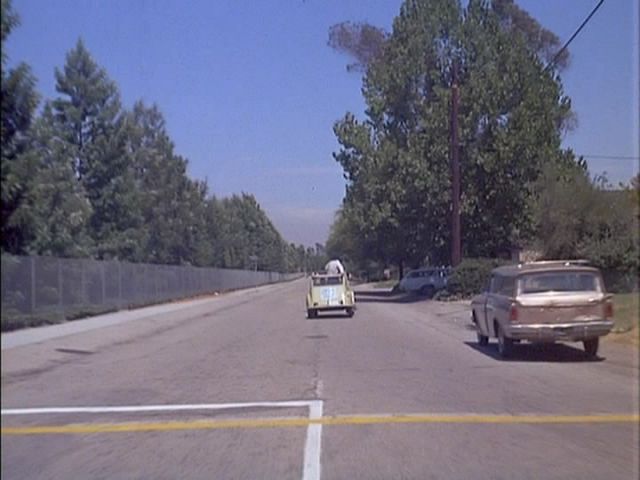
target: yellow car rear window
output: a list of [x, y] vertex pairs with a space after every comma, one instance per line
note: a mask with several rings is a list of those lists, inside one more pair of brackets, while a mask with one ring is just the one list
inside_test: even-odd
[[319, 277], [313, 278], [313, 285], [315, 286], [330, 285], [338, 285], [342, 283], [342, 279], [341, 276], [329, 276], [325, 277]]

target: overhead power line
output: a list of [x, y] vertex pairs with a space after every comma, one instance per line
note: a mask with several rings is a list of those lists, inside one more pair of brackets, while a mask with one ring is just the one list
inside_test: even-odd
[[556, 62], [560, 56], [566, 49], [569, 45], [580, 32], [604, 2], [604, 0], [600, 0], [598, 4], [594, 8], [574, 33], [564, 45], [556, 54], [553, 58], [551, 62], [545, 67], [545, 71], [554, 66]]
[[[601, 154], [597, 154], [581, 153], [571, 149], [576, 158], [596, 159], [609, 160], [640, 160], [640, 156], [611, 155]], [[494, 147], [486, 147], [475, 150], [481, 153], [496, 153], [499, 151]], [[531, 143], [519, 143], [518, 146], [527, 147], [535, 147], [538, 145]], [[465, 147], [465, 144], [461, 145]]]

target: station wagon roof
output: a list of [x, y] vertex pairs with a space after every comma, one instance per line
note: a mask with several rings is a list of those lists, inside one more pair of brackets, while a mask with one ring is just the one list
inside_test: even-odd
[[564, 271], [568, 270], [575, 271], [580, 271], [599, 272], [597, 268], [588, 265], [588, 262], [581, 260], [559, 260], [557, 261], [542, 261], [509, 265], [496, 268], [491, 272], [494, 273], [505, 276], [515, 276], [524, 273], [535, 271]]

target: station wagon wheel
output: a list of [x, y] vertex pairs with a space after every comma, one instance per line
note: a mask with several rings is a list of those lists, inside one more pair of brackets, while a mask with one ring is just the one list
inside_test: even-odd
[[310, 318], [316, 318], [317, 314], [317, 311], [313, 309], [308, 309], [307, 312], [307, 317]]
[[513, 340], [505, 336], [503, 329], [497, 324], [498, 336], [498, 352], [501, 357], [505, 358], [509, 357], [512, 352], [513, 344]]
[[354, 315], [354, 310], [353, 308], [350, 308], [346, 309], [346, 312], [349, 317], [353, 317]]
[[488, 336], [482, 335], [481, 330], [476, 317], [475, 312], [472, 311], [472, 323], [475, 327], [476, 331], [478, 344], [481, 346], [485, 346], [488, 345], [489, 340]]
[[426, 285], [421, 288], [419, 292], [420, 294], [429, 298], [433, 297], [433, 296], [435, 292], [435, 288], [431, 285]]
[[589, 357], [596, 357], [597, 355], [598, 350], [599, 346], [599, 337], [583, 341], [584, 348], [586, 353]]

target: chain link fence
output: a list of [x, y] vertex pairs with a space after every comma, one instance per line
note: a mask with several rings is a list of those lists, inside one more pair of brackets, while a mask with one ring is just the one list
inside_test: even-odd
[[89, 259], [71, 259], [50, 257], [1, 255], [1, 299], [3, 331], [24, 327], [58, 322], [90, 315], [217, 292], [251, 287], [290, 280], [301, 276], [301, 274], [286, 274], [275, 272], [130, 263], [117, 261], [101, 261]]

